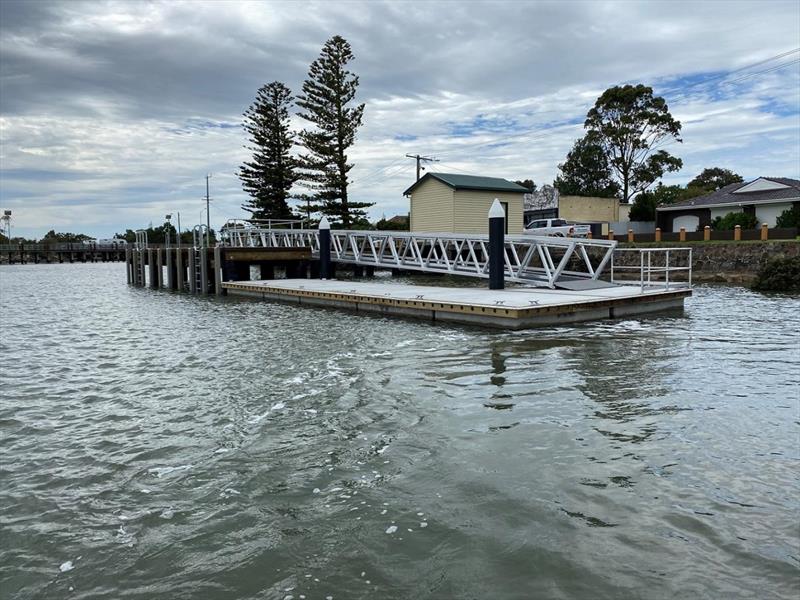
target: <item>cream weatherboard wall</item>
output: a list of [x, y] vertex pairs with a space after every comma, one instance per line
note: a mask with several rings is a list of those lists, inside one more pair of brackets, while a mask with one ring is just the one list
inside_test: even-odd
[[524, 216], [523, 193], [470, 190], [459, 190], [454, 192], [454, 225], [452, 231], [456, 233], [475, 234], [488, 234], [488, 213], [495, 198], [508, 205], [508, 226], [507, 230], [509, 235], [517, 235], [522, 233]]
[[624, 218], [620, 216], [620, 201], [615, 198], [607, 198], [583, 196], [566, 196], [560, 196], [558, 203], [559, 217], [569, 221], [614, 222], [627, 220], [627, 214]]
[[453, 199], [454, 190], [445, 184], [435, 179], [428, 179], [416, 188], [410, 195], [410, 230], [421, 232], [452, 232], [454, 219], [453, 213], [454, 197]]

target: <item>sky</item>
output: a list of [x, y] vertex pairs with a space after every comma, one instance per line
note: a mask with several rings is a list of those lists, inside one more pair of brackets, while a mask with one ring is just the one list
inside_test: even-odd
[[339, 34], [349, 41], [356, 59], [348, 67], [361, 77], [357, 100], [366, 104], [362, 128], [348, 154], [352, 162], [350, 198], [376, 203], [368, 212], [372, 220], [409, 212], [403, 191], [415, 181], [414, 161], [404, 155], [417, 153], [438, 158], [428, 169], [551, 183], [573, 142], [581, 136], [585, 114], [606, 87], [627, 83], [648, 85], [666, 99], [672, 113], [683, 124], [682, 141], [664, 148], [683, 159], [683, 170], [665, 177], [665, 183], [686, 183], [706, 167], [727, 167], [750, 179], [760, 176], [800, 177], [800, 1], [633, 2], [471, 2], [233, 2], [0, 1], [0, 209], [13, 210], [13, 236], [40, 237], [50, 229], [108, 237], [115, 233], [162, 223], [165, 214], [180, 212], [183, 229], [205, 221], [205, 175], [211, 173], [211, 227], [249, 215], [240, 208], [247, 198], [235, 173], [249, 154], [240, 121], [260, 86], [278, 79], [297, 92], [326, 39]]

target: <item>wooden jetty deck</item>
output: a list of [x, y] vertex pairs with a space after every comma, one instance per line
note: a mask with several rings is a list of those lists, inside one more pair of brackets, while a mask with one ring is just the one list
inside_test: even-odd
[[495, 290], [473, 287], [436, 287], [344, 280], [281, 279], [277, 280], [222, 282], [222, 288], [229, 294], [293, 303], [300, 305], [329, 307], [364, 312], [507, 329], [523, 329], [621, 317], [682, 309], [684, 300], [692, 291], [687, 287], [642, 287], [638, 285], [616, 285], [599, 282], [596, 288], [574, 290], [522, 287]]

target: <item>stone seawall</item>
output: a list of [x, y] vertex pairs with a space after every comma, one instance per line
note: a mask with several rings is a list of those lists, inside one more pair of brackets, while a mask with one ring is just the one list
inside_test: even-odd
[[[619, 248], [688, 247], [692, 248], [692, 262], [693, 280], [697, 282], [715, 282], [748, 283], [754, 279], [760, 267], [772, 258], [780, 256], [793, 257], [800, 256], [800, 241], [719, 242], [674, 244], [619, 244]], [[617, 252], [615, 256], [615, 265], [639, 265], [639, 253]], [[671, 256], [671, 263], [678, 265], [682, 264], [676, 254], [675, 260]]]

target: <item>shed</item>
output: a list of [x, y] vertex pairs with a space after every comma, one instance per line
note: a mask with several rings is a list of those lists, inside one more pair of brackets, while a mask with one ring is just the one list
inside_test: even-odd
[[506, 212], [506, 233], [513, 235], [520, 234], [523, 229], [523, 218], [524, 212], [523, 197], [529, 190], [507, 179], [467, 175], [429, 172], [406, 190], [403, 194], [410, 197], [410, 231], [474, 234], [488, 234], [488, 212], [495, 198], [499, 200]]

